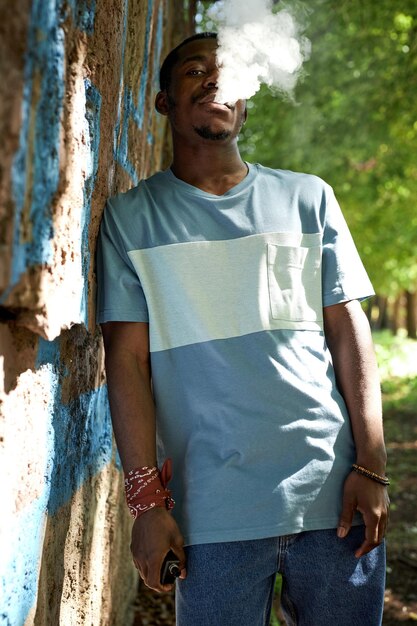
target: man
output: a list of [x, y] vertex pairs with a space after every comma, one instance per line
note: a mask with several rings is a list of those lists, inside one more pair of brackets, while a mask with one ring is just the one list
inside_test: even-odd
[[[172, 549], [180, 562], [181, 575], [176, 588], [177, 622], [182, 626], [254, 626], [268, 623], [276, 571], [283, 575], [282, 605], [288, 624], [331, 626], [375, 625], [381, 622], [384, 580], [384, 539], [388, 505], [379, 383], [369, 327], [359, 302], [373, 292], [330, 187], [316, 177], [247, 164], [240, 157], [236, 138], [246, 118], [245, 101], [225, 105], [214, 102], [217, 86], [216, 35], [204, 34], [188, 39], [169, 54], [161, 69], [161, 89], [156, 98], [157, 112], [168, 117], [172, 130], [173, 166], [109, 201], [102, 222], [98, 259], [99, 311], [106, 351], [106, 368], [114, 430], [125, 473], [128, 503], [134, 515], [131, 548], [135, 564], [146, 584], [159, 592], [172, 589], [159, 581], [164, 556]], [[163, 477], [155, 467], [169, 456], [173, 461], [172, 495], [176, 502], [172, 513], [165, 466]]]

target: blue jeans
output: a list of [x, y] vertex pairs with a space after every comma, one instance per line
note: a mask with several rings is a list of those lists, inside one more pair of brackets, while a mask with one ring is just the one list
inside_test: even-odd
[[336, 529], [308, 531], [293, 535], [249, 541], [241, 541], [190, 546], [185, 549], [187, 556], [187, 580], [177, 581], [176, 594], [177, 626], [268, 626], [269, 622], [276, 572], [281, 572], [283, 579], [281, 604], [288, 626], [380, 626], [382, 619], [385, 578], [385, 548], [384, 543], [359, 559], [353, 555], [364, 539], [364, 526], [352, 527], [346, 538], [338, 539]]

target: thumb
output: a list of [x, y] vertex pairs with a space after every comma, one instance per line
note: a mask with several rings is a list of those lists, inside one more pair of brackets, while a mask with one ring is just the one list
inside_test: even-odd
[[179, 560], [178, 566], [181, 571], [180, 579], [185, 578], [187, 574], [186, 571], [186, 556], [183, 547], [183, 542], [182, 537], [176, 542], [172, 544], [171, 548], [172, 550]]
[[342, 512], [339, 519], [337, 531], [337, 536], [344, 539], [350, 530], [352, 523], [353, 517], [356, 507], [354, 501], [353, 501], [345, 496], [343, 500]]

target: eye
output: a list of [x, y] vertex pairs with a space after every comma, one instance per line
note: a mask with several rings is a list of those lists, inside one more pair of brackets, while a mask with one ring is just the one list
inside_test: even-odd
[[198, 76], [203, 74], [205, 73], [204, 70], [200, 69], [196, 69], [194, 68], [189, 70], [185, 73], [188, 75], [194, 76]]

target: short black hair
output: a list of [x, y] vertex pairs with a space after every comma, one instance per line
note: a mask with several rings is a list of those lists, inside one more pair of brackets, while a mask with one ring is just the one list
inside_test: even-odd
[[167, 90], [170, 84], [172, 69], [178, 59], [178, 51], [185, 45], [195, 40], [212, 38], [217, 40], [217, 33], [213, 32], [202, 32], [191, 36], [182, 41], [178, 46], [171, 50], [163, 62], [160, 71], [159, 76], [160, 90], [162, 91]]

